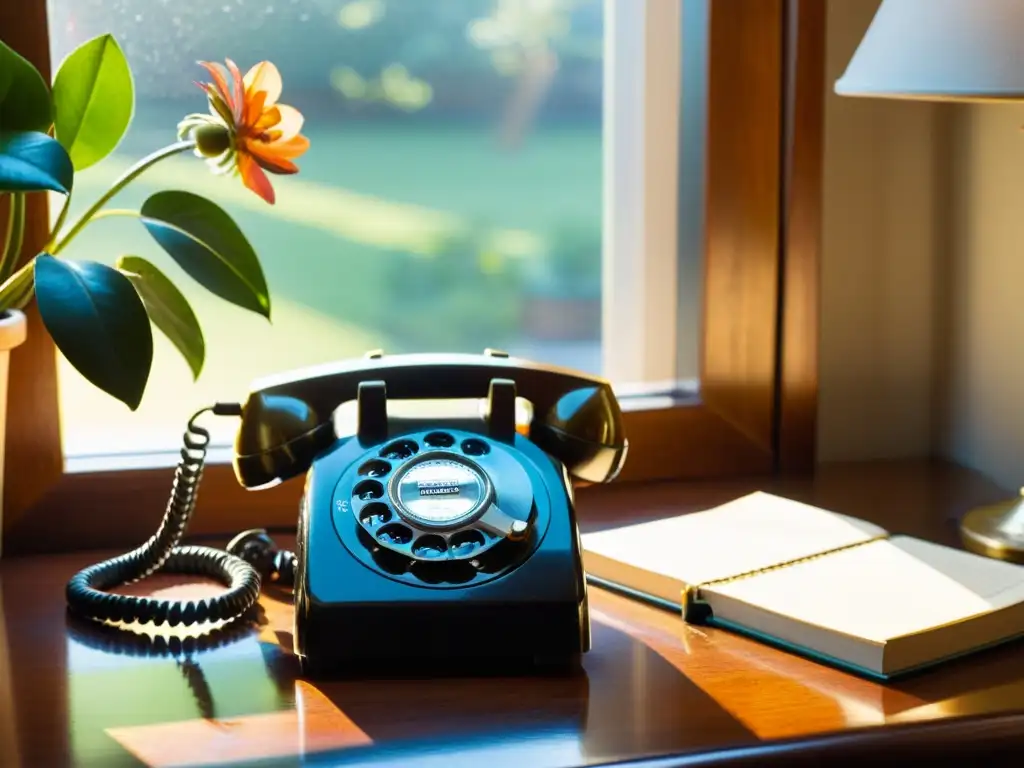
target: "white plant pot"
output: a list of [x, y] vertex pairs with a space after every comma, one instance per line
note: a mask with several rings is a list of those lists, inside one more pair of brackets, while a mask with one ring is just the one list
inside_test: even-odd
[[11, 350], [22, 344], [26, 340], [27, 327], [26, 316], [20, 311], [11, 309], [0, 315], [0, 556], [2, 556], [3, 508], [4, 484], [4, 464], [6, 444], [6, 424], [9, 366]]

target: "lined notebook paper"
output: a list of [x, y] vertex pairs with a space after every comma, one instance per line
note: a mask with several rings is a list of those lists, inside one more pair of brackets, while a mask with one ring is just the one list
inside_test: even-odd
[[1024, 634], [1024, 567], [889, 532], [871, 523], [758, 491], [711, 510], [584, 535], [582, 539], [587, 577], [593, 582], [678, 608], [687, 621], [722, 626], [873, 677], [889, 678]]

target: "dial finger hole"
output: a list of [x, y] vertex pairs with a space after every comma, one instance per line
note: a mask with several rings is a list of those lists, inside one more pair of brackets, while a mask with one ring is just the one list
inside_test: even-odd
[[443, 432], [432, 432], [424, 437], [424, 441], [428, 446], [436, 448], [448, 448], [455, 444], [455, 438], [450, 434]]
[[391, 466], [388, 462], [378, 459], [374, 459], [363, 464], [358, 471], [359, 475], [371, 477], [381, 477], [387, 474], [391, 470]]
[[444, 539], [439, 536], [433, 535], [424, 535], [417, 539], [413, 547], [413, 554], [418, 557], [426, 559], [434, 559], [443, 557], [447, 549]]
[[382, 544], [401, 545], [408, 544], [412, 539], [412, 531], [407, 527], [403, 525], [395, 523], [387, 524], [377, 532], [377, 538]]
[[361, 500], [366, 501], [381, 498], [385, 492], [382, 484], [375, 480], [365, 480], [358, 483], [355, 487], [353, 491], [354, 496]]
[[462, 450], [465, 454], [473, 456], [479, 456], [487, 454], [490, 449], [486, 442], [482, 440], [474, 438], [470, 438], [463, 441], [462, 446]]
[[470, 556], [485, 544], [485, 540], [483, 534], [476, 530], [466, 530], [453, 535], [450, 540], [450, 550], [453, 556], [461, 558]]
[[412, 561], [404, 555], [389, 549], [381, 547], [376, 547], [373, 556], [374, 563], [387, 573], [393, 575], [401, 575], [407, 572]]
[[391, 511], [386, 504], [379, 502], [373, 502], [363, 507], [360, 511], [359, 516], [360, 521], [364, 524], [372, 527], [376, 527], [388, 522], [392, 517]]
[[400, 461], [408, 458], [416, 454], [419, 450], [418, 446], [414, 441], [407, 439], [403, 439], [394, 441], [386, 446], [380, 453], [381, 458], [396, 461]]

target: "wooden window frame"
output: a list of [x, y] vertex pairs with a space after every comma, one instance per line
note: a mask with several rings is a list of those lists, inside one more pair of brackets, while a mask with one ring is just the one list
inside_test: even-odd
[[[699, 398], [664, 398], [654, 407], [624, 397], [626, 431], [631, 445], [626, 467], [617, 482], [704, 479], [814, 470], [817, 397], [817, 345], [824, 77], [825, 6], [820, 0], [709, 0], [703, 323]], [[12, 353], [9, 382], [3, 527], [5, 554], [137, 545], [152, 533], [163, 513], [173, 471], [163, 468], [66, 473], [60, 433], [55, 350], [32, 303], [28, 310], [28, 341]], [[227, 464], [209, 464], [206, 471], [191, 535], [222, 535], [258, 525], [274, 529], [292, 529], [302, 488], [300, 480], [255, 493], [240, 488]], [[50, 77], [46, 0], [0, 4], [0, 37]], [[48, 219], [46, 195], [29, 195], [24, 259], [45, 239]]]

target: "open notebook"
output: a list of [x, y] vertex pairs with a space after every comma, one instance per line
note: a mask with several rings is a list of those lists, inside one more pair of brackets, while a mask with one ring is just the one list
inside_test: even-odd
[[870, 523], [758, 491], [707, 511], [583, 535], [584, 564], [589, 582], [682, 611], [686, 621], [721, 626], [872, 677], [887, 679], [1024, 634], [1024, 567], [994, 560], [907, 536], [893, 535]]

